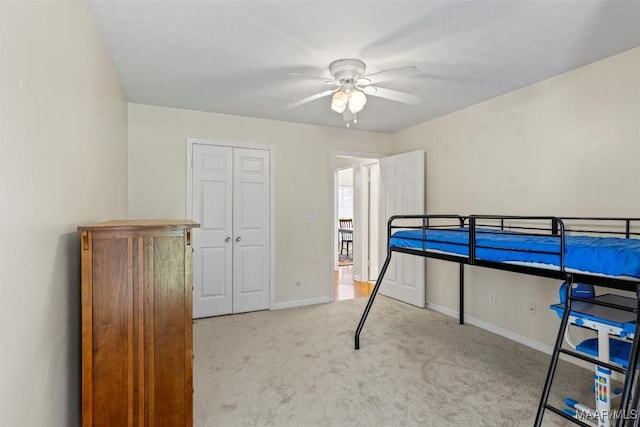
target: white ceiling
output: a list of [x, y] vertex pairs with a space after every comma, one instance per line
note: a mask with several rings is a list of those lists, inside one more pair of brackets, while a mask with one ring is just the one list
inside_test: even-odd
[[366, 62], [368, 74], [409, 65], [416, 65], [424, 73], [419, 76], [378, 84], [382, 87], [418, 94], [423, 98], [419, 106], [410, 106], [370, 96], [354, 128], [384, 132], [394, 132], [548, 78], [612, 55], [640, 46], [640, 1], [528, 1], [510, 0], [488, 1], [89, 1], [96, 21], [122, 81], [127, 98], [131, 102], [328, 126], [345, 127], [341, 115], [329, 110], [330, 98], [326, 97], [293, 109], [284, 109], [286, 105], [329, 88], [323, 82], [292, 77], [288, 73], [305, 73], [329, 77], [328, 64], [338, 58], [355, 58]]

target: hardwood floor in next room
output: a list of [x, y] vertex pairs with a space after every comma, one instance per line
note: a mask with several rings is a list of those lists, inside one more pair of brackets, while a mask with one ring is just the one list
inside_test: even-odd
[[334, 272], [334, 300], [336, 301], [370, 296], [373, 288], [373, 283], [353, 281], [353, 268], [352, 264], [347, 266], [342, 266], [338, 267], [338, 271]]

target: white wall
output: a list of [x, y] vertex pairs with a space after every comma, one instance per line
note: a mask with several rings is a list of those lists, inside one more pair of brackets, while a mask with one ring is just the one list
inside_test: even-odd
[[[635, 49], [403, 131], [394, 135], [394, 153], [424, 148], [427, 156], [426, 179], [428, 213], [547, 215], [568, 216], [640, 216], [640, 49]], [[516, 274], [467, 267], [466, 306], [468, 315], [543, 343], [552, 344], [559, 322], [547, 307], [557, 300], [558, 282]], [[429, 260], [427, 297], [430, 302], [457, 311], [457, 265]], [[537, 316], [527, 314], [528, 300], [537, 303]], [[489, 305], [488, 293], [497, 294], [497, 305]]]
[[80, 329], [79, 236], [75, 230], [78, 225], [127, 215], [126, 107], [118, 79], [99, 39], [85, 2], [0, 2], [0, 273], [1, 277], [0, 316], [0, 426], [71, 426], [80, 424]]
[[[380, 153], [389, 151], [391, 136], [387, 134], [305, 125], [129, 103], [129, 217], [184, 217], [186, 213], [185, 200], [185, 141], [189, 137], [274, 147], [275, 219], [275, 301], [278, 308], [332, 298], [331, 250], [333, 243], [333, 213], [331, 209], [331, 183], [334, 175], [331, 166], [331, 150]], [[315, 214], [315, 223], [310, 224], [305, 221], [307, 214]], [[296, 287], [296, 278], [301, 278], [302, 286]]]

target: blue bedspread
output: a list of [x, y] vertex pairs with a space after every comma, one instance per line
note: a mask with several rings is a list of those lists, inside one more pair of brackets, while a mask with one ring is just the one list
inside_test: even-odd
[[[627, 239], [615, 237], [565, 236], [565, 268], [600, 274], [615, 276], [628, 276], [640, 278], [640, 239]], [[524, 262], [549, 264], [559, 266], [560, 238], [551, 236], [535, 236], [505, 233], [498, 230], [476, 229], [476, 259], [500, 262]], [[423, 230], [404, 230], [393, 233], [390, 242], [391, 246], [442, 251], [459, 255], [468, 256], [469, 235], [467, 227], [456, 229], [429, 229], [423, 242]]]

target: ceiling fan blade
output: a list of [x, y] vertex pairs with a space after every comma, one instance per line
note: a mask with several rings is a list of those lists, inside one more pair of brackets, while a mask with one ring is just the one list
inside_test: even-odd
[[335, 89], [327, 90], [305, 98], [293, 103], [287, 105], [282, 108], [289, 109], [298, 107], [305, 104], [321, 98], [332, 94], [340, 89], [339, 87]]
[[365, 88], [365, 93], [368, 95], [374, 96], [391, 100], [402, 103], [413, 105], [417, 105], [421, 103], [421, 98], [419, 95], [411, 94], [394, 90], [379, 87], [367, 86]]
[[407, 66], [385, 71], [369, 75], [364, 76], [358, 80], [358, 85], [366, 85], [373, 84], [385, 81], [400, 79], [415, 76], [421, 73], [420, 69], [415, 66]]
[[330, 85], [337, 85], [341, 84], [338, 81], [334, 80], [330, 77], [326, 77], [308, 74], [300, 73], [289, 73], [288, 76], [298, 78], [309, 80], [320, 81]]

